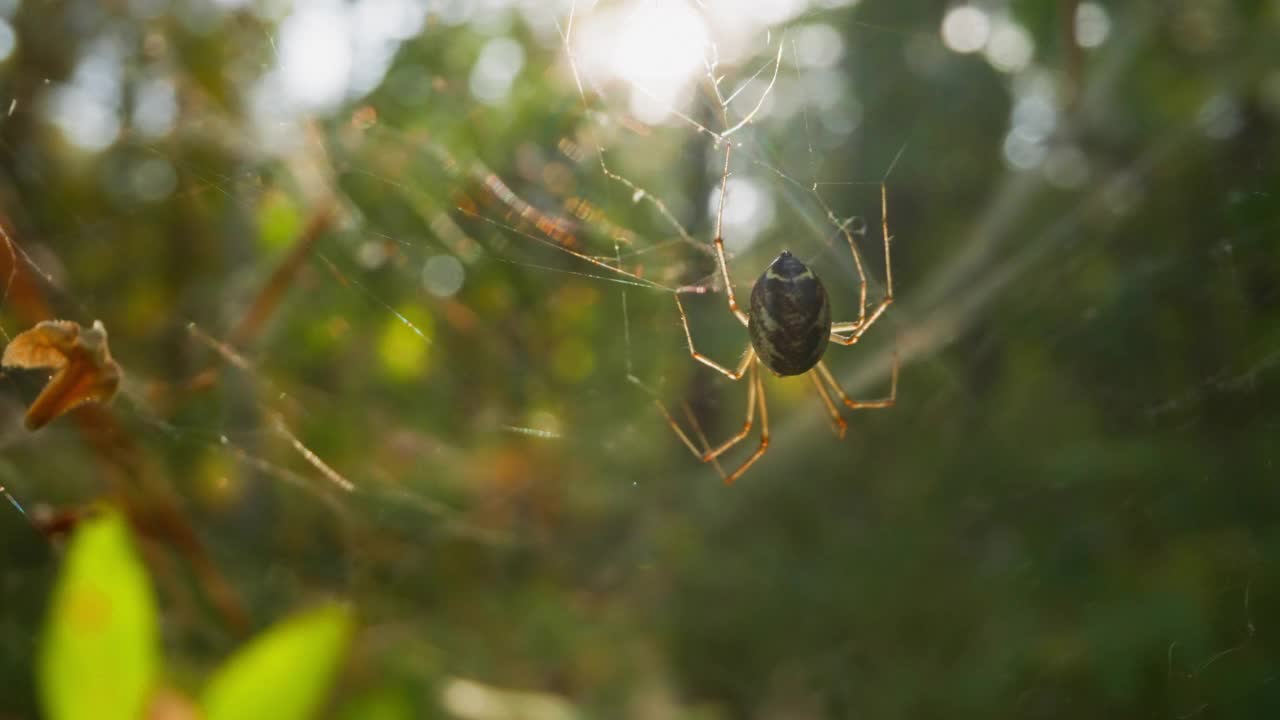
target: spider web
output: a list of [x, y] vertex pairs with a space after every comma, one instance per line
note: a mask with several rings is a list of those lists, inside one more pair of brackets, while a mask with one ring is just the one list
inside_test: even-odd
[[[254, 262], [253, 242], [230, 243], [221, 277], [185, 280], [193, 289], [210, 280], [220, 285], [215, 305], [174, 305], [174, 316], [108, 324], [127, 379], [107, 421], [94, 413], [35, 437], [11, 431], [6, 443], [14, 459], [2, 484], [15, 509], [38, 519], [49, 508], [74, 507], [104, 492], [102, 485], [67, 483], [46, 490], [17, 471], [78, 432], [88, 437], [118, 421], [144, 468], [115, 469], [114, 451], [72, 453], [52, 460], [49, 472], [106, 480], [110, 495], [169, 499], [234, 528], [271, 509], [271, 497], [306, 498], [293, 524], [330, 526], [321, 543], [352, 577], [361, 574], [351, 549], [378, 524], [402, 542], [409, 531], [501, 546], [515, 544], [512, 514], [539, 492], [528, 484], [565, 466], [559, 455], [599, 441], [628, 455], [669, 436], [643, 394], [594, 416], [571, 418], [575, 404], [565, 388], [535, 388], [516, 401], [497, 401], [444, 359], [430, 359], [432, 384], [470, 388], [450, 403], [471, 406], [462, 432], [415, 429], [393, 402], [359, 410], [380, 415], [373, 455], [358, 462], [322, 448], [326, 420], [340, 411], [342, 393], [325, 387], [323, 366], [298, 373], [283, 359], [290, 343], [311, 343], [346, 357], [331, 366], [350, 378], [419, 372], [446, 322], [463, 331], [478, 324], [475, 310], [450, 299], [458, 287], [426, 298], [450, 277], [421, 277], [435, 259], [446, 258], [445, 276], [473, 265], [510, 266], [493, 286], [500, 295], [519, 282], [536, 285], [518, 301], [527, 307], [550, 298], [570, 320], [593, 301], [612, 305], [591, 322], [622, 322], [609, 347], [567, 341], [568, 350], [549, 358], [553, 374], [582, 376], [582, 357], [596, 352], [595, 372], [604, 387], [624, 385], [629, 374], [663, 377], [667, 363], [677, 384], [690, 370], [669, 297], [678, 290], [719, 297], [706, 227], [716, 180], [709, 170], [693, 199], [646, 189], [622, 160], [606, 159], [619, 146], [601, 130], [615, 122], [642, 140], [627, 151], [665, 146], [683, 167], [703, 165], [708, 147], [680, 148], [693, 135], [721, 142], [747, 134], [785, 66], [786, 43], [764, 31], [758, 39], [763, 54], [729, 95], [715, 98], [721, 121], [734, 103], [752, 102], [731, 128], [716, 131], [677, 111], [678, 123], [651, 126], [604, 107], [580, 84], [561, 86], [569, 119], [582, 114], [582, 124], [531, 148], [527, 167], [500, 174], [491, 168], [511, 161], [473, 156], [434, 127], [397, 127], [380, 119], [382, 101], [365, 102], [328, 120], [297, 118], [298, 137], [281, 138], [268, 125], [260, 146], [246, 145], [228, 118], [209, 117], [169, 130], [244, 157], [237, 168], [212, 171], [172, 150], [141, 142], [131, 160], [139, 198], [119, 198], [121, 209], [102, 208], [51, 234], [18, 204], [6, 218], [5, 338], [42, 317], [120, 318], [126, 309], [102, 295], [110, 285], [86, 294], [76, 276], [93, 270], [93, 238], [125, 235], [130, 229], [164, 221], [156, 206], [192, 206], [210, 222], [196, 238], [246, 231], [222, 229], [217, 210], [226, 206], [255, 219], [267, 250]], [[740, 153], [777, 183], [790, 184], [787, 204], [804, 223], [812, 252], [834, 249], [832, 231], [794, 196], [815, 191], [764, 159], [766, 145]], [[569, 195], [547, 178], [552, 169], [584, 177], [585, 195]], [[477, 457], [526, 437], [510, 468]], [[14, 418], [34, 379], [7, 373]], [[435, 477], [414, 476], [405, 463], [417, 453], [431, 457]], [[9, 113], [23, 121], [48, 121], [43, 108], [18, 104]], [[510, 340], [490, 327], [470, 334], [491, 350]], [[201, 580], [205, 594], [221, 595], [229, 584], [211, 569]], [[647, 217], [619, 221], [605, 203], [640, 207]], [[463, 101], [455, 80], [434, 78], [438, 95]], [[721, 93], [718, 62], [708, 54], [705, 73], [712, 92]], [[456, 479], [494, 474], [482, 497]], [[572, 8], [553, 48], [566, 62]], [[286, 576], [257, 590], [286, 593], [296, 581]], [[147, 346], [176, 354], [179, 362], [167, 369]], [[592, 422], [616, 429], [574, 440]], [[538, 384], [545, 372], [533, 361], [524, 371]], [[213, 551], [225, 556], [243, 544], [221, 541]], [[265, 34], [265, 58], [277, 56], [275, 37]], [[176, 477], [166, 470], [166, 456], [179, 458]], [[340, 300], [299, 298], [317, 290]], [[184, 559], [204, 567], [203, 550]], [[571, 446], [569, 450], [535, 448], [548, 443]], [[741, 337], [725, 348], [738, 353]], [[430, 315], [417, 305], [434, 301]], [[158, 268], [145, 256], [138, 266]]]
[[[1132, 445], [1095, 438], [1067, 390], [1030, 377], [1041, 353], [1066, 355], [1066, 373], [1113, 377], [1069, 349], [1082, 338], [1097, 358], [1117, 352], [1094, 336], [1121, 316], [1092, 275], [1114, 273], [1112, 249], [1167, 176], [1192, 161], [1202, 142], [1226, 143], [1249, 125], [1237, 98], [1255, 91], [1273, 54], [1258, 48], [1214, 68], [1217, 94], [1136, 144], [1091, 124], [1043, 130], [1043, 105], [1067, 107], [1040, 72], [1011, 73], [1005, 143], [980, 196], [945, 179], [958, 170], [937, 107], [957, 88], [996, 92], [946, 68], [935, 19], [802, 3], [770, 22], [714, 3], [622, 4], [629, 23], [650, 6], [692, 12], [709, 32], [665, 49], [697, 60], [683, 84], [611, 73], [592, 58], [613, 5], [510, 9], [450, 2], [416, 31], [369, 52], [366, 86], [321, 112], [243, 122], [221, 108], [216, 83], [182, 83], [183, 102], [198, 107], [159, 138], [134, 143], [102, 173], [127, 179], [101, 204], [13, 193], [3, 200], [8, 268], [0, 328], [7, 339], [44, 316], [105, 321], [128, 380], [112, 410], [133, 453], [93, 450], [102, 419], [70, 417], [33, 436], [16, 427], [39, 382], [27, 375], [4, 375], [11, 423], [0, 480], [18, 511], [80, 505], [103, 494], [173, 497], [208, 547], [214, 572], [189, 552], [196, 589], [168, 580], [183, 638], [226, 644], [198, 606], [230, 591], [260, 614], [320, 592], [355, 596], [386, 635], [430, 633], [460, 657], [475, 636], [449, 635], [449, 622], [469, 622], [448, 600], [403, 585], [449, 576], [459, 594], [509, 594], [538, 604], [523, 563], [533, 563], [566, 590], [603, 598], [648, 598], [679, 631], [656, 650], [643, 625], [596, 618], [596, 628], [638, 640], [610, 681], [678, 688], [732, 707], [768, 707], [780, 715], [919, 710], [902, 696], [959, 697], [988, 681], [992, 706], [1051, 715], [1063, 703], [1127, 698], [1168, 717], [1210, 716], [1273, 702], [1275, 673], [1263, 611], [1276, 586], [1258, 523], [1223, 529], [1186, 508], [1219, 502], [1223, 468], [1173, 473], [1176, 485], [1141, 477], [1112, 491], [1071, 468], [1157, 468], [1140, 450], [1218, 417], [1207, 406], [1266, 398], [1277, 352], [1262, 339], [1225, 335], [1226, 353], [1202, 356], [1191, 380], [1074, 390], [1111, 424], [1137, 416], [1149, 424]], [[904, 358], [906, 409], [851, 418], [855, 435], [843, 443], [823, 434], [824, 412], [806, 383], [768, 383], [774, 445], [732, 495], [681, 447], [649, 400], [661, 398], [682, 423], [694, 416], [712, 442], [739, 427], [746, 391], [691, 361], [672, 296], [681, 293], [700, 350], [731, 366], [747, 340], [728, 312], [710, 241], [723, 200], [730, 273], [742, 299], [756, 273], [786, 247], [823, 276], [840, 320], [854, 316], [857, 274], [840, 230], [850, 230], [880, 295], [879, 191], [886, 182], [899, 302], [865, 343], [827, 355], [853, 397], [885, 386], [895, 346]], [[1228, 217], [1208, 254], [1221, 287], [1273, 298], [1248, 271], [1274, 221], [1267, 174], [1234, 174], [1206, 203]], [[1107, 116], [1165, 26], [1137, 10], [1122, 16], [1080, 95], [1076, 117]], [[227, 72], [254, 91], [247, 113], [281, 88], [249, 81], [289, 64], [289, 32], [268, 12], [249, 58]], [[1126, 585], [1095, 547], [1123, 544], [1145, 529], [1159, 539], [1152, 576]], [[1161, 290], [1159, 262], [1181, 269], [1190, 262], [1155, 250], [1115, 260], [1122, 295]], [[549, 673], [474, 657], [449, 668], [506, 687], [557, 688]], [[1044, 460], [1029, 466], [1001, 441], [1046, 412], [1045, 437], [1062, 432], [1096, 454], [1033, 441]], [[752, 594], [822, 620], [786, 639], [764, 629], [779, 617]], [[920, 71], [881, 79], [856, 65], [893, 55]], [[139, 234], [125, 270], [97, 240]], [[873, 693], [902, 674], [918, 675], [931, 691]], [[53, 109], [10, 104], [10, 122], [46, 122]], [[1068, 579], [1083, 555], [1102, 567], [1083, 590]], [[1068, 312], [1054, 298], [1061, 275], [1085, 304]], [[1150, 605], [1161, 609], [1140, 633], [1115, 630]], [[755, 534], [740, 560], [692, 545], [728, 546]], [[494, 571], [450, 568], [447, 557], [482, 558]], [[941, 627], [937, 594], [965, 609]], [[912, 600], [896, 605], [861, 585], [899, 589]], [[488, 619], [525, 608], [485, 599]], [[733, 144], [727, 194], [720, 196], [725, 144]], [[993, 680], [961, 666], [1016, 668]], [[403, 619], [427, 603], [442, 619]], [[1022, 408], [1019, 391], [1059, 411]], [[173, 272], [178, 288], [138, 282]], [[450, 685], [459, 716], [473, 697]], [[1234, 311], [1232, 300], [1206, 294], [1206, 304]], [[653, 586], [634, 579], [637, 569], [656, 569]], [[62, 187], [52, 173], [26, 185]], [[988, 43], [987, 64], [1009, 62]], [[566, 691], [591, 707], [608, 701]], [[1256, 444], [1241, 456], [1271, 460]], [[24, 151], [4, 148], [17, 169]]]

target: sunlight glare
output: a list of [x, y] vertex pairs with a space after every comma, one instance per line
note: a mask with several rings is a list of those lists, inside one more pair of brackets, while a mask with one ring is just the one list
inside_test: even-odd
[[[574, 61], [587, 83], [594, 86], [621, 83], [631, 90], [631, 111], [642, 120], [655, 123], [666, 120], [688, 100], [690, 87], [707, 73], [708, 65], [730, 66], [775, 51], [782, 35], [772, 29], [804, 14], [809, 8], [809, 0], [704, 0], [695, 3], [688, 0], [628, 0], [617, 5], [590, 11], [580, 9], [575, 17], [572, 40]], [[831, 41], [829, 26], [809, 25], [806, 40], [816, 42], [817, 48], [804, 43], [805, 60], [819, 66], [834, 64], [844, 51], [840, 43]]]
[[301, 6], [283, 22], [278, 42], [279, 70], [286, 95], [299, 106], [310, 110], [331, 109], [345, 98], [352, 68], [352, 49], [346, 14], [340, 9], [324, 3]]
[[632, 86], [632, 108], [642, 117], [657, 121], [666, 115], [681, 93], [703, 67], [704, 52], [708, 42], [707, 29], [702, 19], [687, 3], [680, 0], [664, 0], [658, 3], [646, 4], [627, 12], [621, 17], [622, 27], [611, 43], [609, 66], [612, 73]]

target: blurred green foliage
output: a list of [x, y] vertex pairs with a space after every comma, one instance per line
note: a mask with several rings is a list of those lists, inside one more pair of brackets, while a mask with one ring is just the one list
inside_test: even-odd
[[63, 720], [94, 718], [129, 720], [143, 716], [160, 668], [156, 602], [142, 563], [130, 545], [127, 527], [122, 519], [113, 515], [85, 525], [67, 551], [65, 566], [55, 590], [39, 668], [42, 702], [48, 717]]
[[[236, 607], [253, 630], [319, 598], [342, 598], [362, 619], [335, 690], [337, 717], [513, 717], [533, 706], [553, 717], [1273, 717], [1280, 708], [1280, 585], [1276, 442], [1280, 428], [1280, 9], [1273, 1], [1102, 2], [1111, 30], [1101, 47], [1072, 51], [1069, 2], [983, 3], [991, 17], [1019, 23], [1034, 43], [1032, 66], [1000, 73], [984, 55], [950, 53], [939, 40], [943, 3], [881, 0], [810, 10], [790, 23], [787, 44], [807, 25], [828, 25], [844, 48], [834, 67], [799, 67], [787, 51], [772, 109], [735, 138], [733, 177], [755, 180], [773, 200], [774, 220], [730, 260], [739, 294], [781, 248], [801, 253], [826, 281], [839, 318], [853, 316], [858, 286], [831, 218], [857, 217], [858, 241], [878, 279], [878, 182], [886, 170], [897, 304], [857, 348], [831, 348], [828, 361], [855, 398], [881, 394], [894, 341], [905, 357], [897, 408], [851, 415], [849, 437], [836, 441], [806, 380], [767, 381], [772, 444], [760, 463], [729, 490], [682, 447], [627, 374], [632, 371], [681, 417], [686, 402], [714, 440], [740, 428], [745, 391], [690, 360], [670, 292], [631, 285], [538, 240], [546, 236], [485, 189], [486, 171], [535, 208], [572, 219], [582, 252], [625, 260], [665, 287], [699, 283], [715, 271], [706, 247], [724, 150], [688, 123], [644, 124], [619, 89], [578, 95], [556, 30], [508, 9], [459, 25], [436, 16], [397, 48], [381, 83], [324, 115], [277, 127], [255, 116], [254, 87], [276, 60], [284, 6], [24, 0], [4, 10], [16, 41], [0, 80], [0, 223], [40, 272], [21, 260], [0, 309], [8, 336], [47, 316], [104, 322], [128, 382], [105, 417], [87, 410], [28, 436], [18, 426], [40, 378], [6, 373], [0, 481], [30, 513], [1, 512], [0, 717], [36, 717], [35, 638], [55, 567], [76, 565], [31, 526], [41, 507], [77, 508], [108, 494], [126, 506], [156, 583], [167, 669], [180, 687], [195, 687], [243, 642]], [[108, 36], [122, 49], [118, 138], [97, 152], [77, 147], [51, 119], [53, 99]], [[699, 350], [729, 363], [747, 341], [718, 292], [685, 296]], [[501, 36], [522, 46], [525, 61], [504, 99], [482, 103], [469, 86], [478, 57]], [[174, 85], [172, 129], [146, 135], [134, 103], [158, 75]], [[727, 93], [774, 57], [777, 34], [753, 39], [758, 56], [719, 69]], [[423, 273], [441, 255], [464, 268], [458, 292], [433, 295]], [[685, 241], [651, 204], [601, 170], [596, 143], [611, 169], [660, 199], [700, 248]], [[705, 80], [691, 102], [691, 120], [721, 128]], [[289, 260], [326, 209], [334, 213], [295, 266]], [[251, 332], [246, 321], [274, 286], [280, 294]], [[306, 678], [271, 672], [274, 689]]]
[[[145, 570], [132, 545], [125, 519], [113, 512], [82, 522], [68, 546], [65, 566], [56, 588], [42, 651], [39, 675], [44, 716], [58, 720], [164, 717], [178, 720], [197, 717], [195, 709], [163, 712], [155, 709], [161, 686], [159, 615]], [[268, 718], [275, 720], [304, 720], [315, 716], [329, 689], [353, 626], [348, 610], [333, 605], [296, 616], [264, 632], [225, 663], [206, 683], [199, 706], [199, 717], [209, 720]], [[364, 717], [387, 717], [387, 711], [375, 707]]]
[[340, 607], [329, 607], [296, 617], [272, 628], [236, 654], [210, 679], [202, 695], [201, 707], [208, 720], [268, 718], [284, 720], [304, 720], [315, 716], [334, 677], [352, 629], [352, 621], [347, 610]]

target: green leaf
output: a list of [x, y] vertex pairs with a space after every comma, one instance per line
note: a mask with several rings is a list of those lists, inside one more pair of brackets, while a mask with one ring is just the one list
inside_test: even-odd
[[142, 716], [157, 677], [160, 658], [155, 599], [144, 567], [135, 554], [126, 523], [119, 515], [112, 513], [84, 522], [72, 539], [54, 595], [39, 661], [39, 693], [46, 717], [55, 720], [135, 720]]
[[314, 716], [331, 684], [352, 629], [352, 619], [346, 607], [330, 606], [306, 613], [283, 622], [261, 634], [221, 668], [207, 685], [201, 702], [207, 720], [305, 720]]

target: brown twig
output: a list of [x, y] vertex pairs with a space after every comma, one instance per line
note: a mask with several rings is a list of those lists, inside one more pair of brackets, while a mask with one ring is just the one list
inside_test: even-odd
[[[294, 241], [289, 251], [276, 268], [243, 317], [233, 330], [227, 342], [230, 347], [241, 350], [256, 340], [272, 315], [278, 307], [289, 288], [293, 285], [317, 242], [333, 224], [335, 216], [332, 206], [325, 205], [313, 213], [307, 224]], [[215, 383], [225, 363], [221, 359], [193, 377], [186, 385], [186, 391], [196, 391], [206, 389]]]

